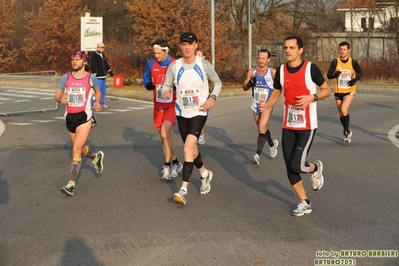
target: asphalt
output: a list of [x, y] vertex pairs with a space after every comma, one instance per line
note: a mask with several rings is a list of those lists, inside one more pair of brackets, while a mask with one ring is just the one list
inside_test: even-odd
[[[112, 78], [107, 78], [107, 96], [112, 96], [117, 97], [137, 99], [147, 101], [152, 101], [152, 91], [147, 91], [143, 85], [125, 86], [121, 88], [114, 88], [112, 81]], [[358, 84], [357, 88], [357, 92], [370, 92], [393, 93], [399, 93], [399, 86], [386, 86], [374, 85]], [[223, 86], [219, 97], [227, 97], [245, 95], [251, 95], [251, 90], [243, 91], [243, 90], [240, 84], [227, 84]], [[333, 88], [331, 85], [330, 87], [333, 92]]]

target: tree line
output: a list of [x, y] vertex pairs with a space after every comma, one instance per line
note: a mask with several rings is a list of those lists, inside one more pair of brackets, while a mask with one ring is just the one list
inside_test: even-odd
[[[147, 60], [153, 56], [151, 45], [158, 37], [168, 41], [171, 55], [179, 57], [178, 43], [180, 34], [185, 31], [192, 31], [197, 34], [199, 41], [199, 48], [204, 51], [208, 60], [211, 60], [211, 0], [66, 0], [61, 1], [49, 0], [3, 0], [0, 4], [0, 15], [2, 26], [0, 30], [0, 72], [4, 73], [51, 70], [61, 73], [70, 70], [70, 55], [73, 50], [80, 48], [80, 19], [87, 11], [94, 17], [103, 17], [103, 40], [107, 47], [106, 53], [116, 73], [123, 75], [128, 79], [140, 78]], [[338, 1], [334, 0], [215, 0], [215, 67], [223, 79], [229, 81], [241, 81], [248, 67], [248, 22], [251, 18], [252, 38], [252, 52], [255, 64], [256, 53], [259, 48], [266, 48], [276, 55], [283, 39], [288, 35], [297, 34], [305, 40], [305, 51], [307, 40], [311, 39], [312, 33], [329, 32], [343, 27], [343, 19], [335, 11]], [[275, 59], [272, 63], [276, 66], [279, 62]]]

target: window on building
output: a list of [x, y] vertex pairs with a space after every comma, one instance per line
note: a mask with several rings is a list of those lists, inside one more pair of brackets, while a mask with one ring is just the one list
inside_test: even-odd
[[361, 28], [363, 29], [367, 28], [366, 22], [366, 18], [361, 18]]
[[390, 31], [397, 31], [399, 28], [399, 18], [397, 17], [392, 17], [391, 19], [390, 17], [389, 30]]
[[369, 27], [370, 29], [374, 29], [374, 18], [369, 18]]

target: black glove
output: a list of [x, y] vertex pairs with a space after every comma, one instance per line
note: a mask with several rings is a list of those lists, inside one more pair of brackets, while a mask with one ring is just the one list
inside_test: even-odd
[[347, 86], [354, 86], [356, 82], [356, 80], [355, 79], [351, 79], [347, 84], [349, 85]]
[[115, 75], [114, 74], [112, 70], [110, 70], [109, 73], [111, 77]]
[[256, 77], [253, 77], [248, 83], [248, 87], [250, 88], [254, 86], [256, 83]]
[[151, 90], [155, 89], [155, 87], [153, 83], [154, 82], [148, 82], [145, 86], [145, 87], [147, 90]]
[[341, 72], [342, 71], [336, 71], [334, 74], [334, 78], [338, 78]]

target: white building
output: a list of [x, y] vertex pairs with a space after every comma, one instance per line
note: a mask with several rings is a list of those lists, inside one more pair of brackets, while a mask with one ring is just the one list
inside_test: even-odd
[[347, 0], [346, 2], [338, 5], [337, 11], [345, 13], [344, 14], [345, 31], [358, 32], [365, 32], [369, 31], [382, 32], [392, 32], [398, 30], [399, 20], [399, 0]]

